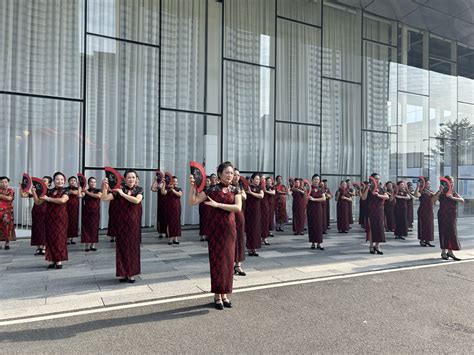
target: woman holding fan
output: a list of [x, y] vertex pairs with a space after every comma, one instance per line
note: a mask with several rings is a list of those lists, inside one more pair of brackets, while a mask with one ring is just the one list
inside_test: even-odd
[[176, 176], [173, 176], [170, 185], [168, 186], [163, 185], [161, 192], [161, 196], [166, 196], [167, 206], [166, 214], [167, 226], [168, 245], [174, 244], [179, 245], [178, 237], [182, 236], [181, 235], [181, 198], [183, 194], [182, 190], [178, 185], [178, 180]]
[[389, 199], [389, 196], [380, 189], [378, 185], [381, 179], [377, 173], [373, 173], [370, 178], [371, 184], [365, 185], [361, 192], [361, 199], [367, 202], [366, 236], [366, 240], [370, 242], [370, 246], [369, 248], [370, 254], [383, 254], [379, 247], [380, 243], [385, 243], [384, 220], [384, 201]]
[[81, 243], [85, 244], [85, 252], [93, 251], [97, 251], [96, 245], [99, 241], [99, 234], [98, 236], [100, 219], [100, 202], [102, 193], [100, 189], [97, 189], [97, 180], [93, 177], [88, 178], [88, 188], [83, 190], [81, 195], [82, 199], [81, 234]]
[[[220, 164], [217, 170], [220, 182], [206, 191], [198, 193], [194, 184], [194, 178], [192, 174], [190, 177], [190, 184], [189, 205], [196, 205], [207, 200], [206, 204], [211, 207], [207, 220], [210, 225], [209, 232], [209, 244], [208, 242], [211, 280], [211, 290], [214, 294], [214, 302], [216, 309], [220, 310], [233, 307], [227, 295], [232, 293], [233, 285], [233, 271], [235, 256], [235, 242], [237, 233], [235, 219], [235, 213], [241, 211], [242, 204], [240, 188], [232, 185], [234, 177], [234, 168], [230, 162], [225, 162]], [[260, 233], [258, 236], [260, 240]]]
[[307, 211], [308, 229], [309, 242], [311, 243], [311, 249], [315, 249], [317, 243], [317, 249], [324, 250], [324, 249], [321, 245], [323, 241], [323, 230], [324, 226], [323, 215], [323, 206], [326, 202], [326, 197], [319, 186], [319, 176], [315, 174], [312, 178], [311, 187], [311, 191], [308, 197]]
[[[304, 235], [305, 217], [305, 211], [306, 205], [305, 196], [305, 192], [303, 188], [303, 181], [299, 178], [295, 178], [295, 185], [292, 189], [293, 203], [292, 207], [293, 217], [293, 229], [294, 235]], [[319, 175], [318, 178], [319, 181]]]
[[[32, 217], [31, 234], [31, 238], [30, 245], [36, 247], [34, 255], [45, 255], [45, 243], [46, 237], [45, 228], [45, 224], [46, 204], [40, 204], [36, 203], [33, 198]], [[44, 176], [42, 179], [48, 189], [50, 188], [53, 180], [51, 176]], [[32, 198], [34, 197], [32, 190], [31, 192], [22, 192], [21, 194], [22, 198]]]
[[[101, 199], [104, 201], [112, 201], [116, 199], [119, 213], [116, 220], [117, 226], [116, 255], [116, 276], [120, 278], [119, 282], [125, 282], [134, 283], [136, 275], [140, 274], [141, 270], [140, 263], [140, 244], [141, 210], [140, 205], [143, 199], [143, 188], [137, 185], [138, 177], [136, 171], [130, 169], [125, 171], [125, 184], [122, 186], [113, 186], [113, 190], [109, 185], [109, 179], [105, 178], [102, 182], [102, 192]], [[112, 193], [108, 193], [109, 189]]]
[[283, 227], [288, 221], [288, 217], [286, 207], [286, 195], [288, 194], [288, 190], [282, 182], [282, 176], [278, 175], [276, 178], [276, 182], [275, 189], [276, 193], [275, 198], [275, 209], [276, 231], [283, 232]]
[[[241, 276], [246, 276], [246, 273], [241, 269], [241, 264], [245, 259], [245, 218], [243, 208], [239, 212], [235, 212], [236, 230], [235, 255], [234, 274]], [[241, 190], [242, 206], [247, 197], [246, 192], [242, 189], [240, 185], [240, 173], [238, 169], [234, 169], [234, 176], [232, 184], [234, 186], [241, 188]], [[200, 207], [203, 203], [199, 204]]]
[[336, 192], [337, 210], [337, 225], [339, 233], [348, 233], [350, 226], [350, 222], [349, 215], [350, 207], [352, 204], [352, 196], [347, 186], [347, 181], [341, 181], [338, 191]]
[[453, 254], [453, 250], [460, 250], [461, 248], [458, 240], [456, 223], [457, 217], [457, 203], [464, 203], [464, 199], [457, 193], [453, 191], [454, 182], [454, 178], [450, 176], [444, 176], [445, 185], [439, 197], [440, 206], [438, 212], [439, 240], [440, 238], [441, 255], [442, 259], [447, 260], [451, 258], [456, 261], [461, 260]]
[[53, 176], [54, 184], [54, 188], [48, 190], [44, 196], [38, 197], [35, 187], [31, 190], [36, 204], [46, 204], [45, 224], [46, 246], [46, 260], [50, 262], [47, 269], [62, 269], [62, 262], [68, 260], [68, 251], [67, 247], [68, 239], [68, 226], [67, 203], [69, 199], [68, 192], [64, 187], [66, 178], [64, 174], [60, 172], [56, 172]]
[[255, 173], [251, 175], [249, 189], [246, 191], [247, 197], [245, 208], [245, 220], [246, 244], [249, 256], [259, 256], [256, 250], [261, 248], [261, 202], [264, 197], [264, 193], [260, 187], [260, 178], [259, 174]]
[[395, 195], [396, 200], [395, 209], [395, 227], [394, 231], [395, 239], [399, 239], [404, 240], [408, 235], [408, 213], [407, 206], [408, 200], [411, 200], [411, 196], [410, 196], [404, 181], [399, 181], [397, 184], [398, 191]]
[[442, 185], [436, 193], [430, 191], [431, 183], [428, 178], [424, 178], [419, 181], [416, 187], [414, 194], [415, 197], [419, 198], [420, 204], [417, 211], [418, 221], [418, 227], [417, 229], [420, 246], [427, 247], [434, 247], [436, 246], [430, 243], [434, 241], [434, 217], [433, 208], [435, 203], [439, 198], [442, 191]]

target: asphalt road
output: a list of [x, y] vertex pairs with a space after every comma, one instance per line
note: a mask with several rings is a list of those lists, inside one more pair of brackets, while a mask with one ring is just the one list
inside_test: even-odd
[[238, 293], [231, 297], [235, 308], [218, 311], [209, 303], [210, 299], [201, 299], [92, 314], [24, 324], [0, 327], [0, 353], [220, 353], [474, 353], [474, 262], [456, 263], [450, 262], [442, 266], [407, 270], [342, 279]]

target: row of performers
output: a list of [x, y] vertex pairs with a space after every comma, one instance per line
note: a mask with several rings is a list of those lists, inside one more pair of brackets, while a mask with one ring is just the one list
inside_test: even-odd
[[[78, 236], [79, 206], [82, 199], [81, 232], [81, 242], [85, 244], [85, 252], [96, 251], [96, 244], [99, 240], [100, 201], [110, 201], [108, 234], [113, 236], [116, 243], [116, 276], [120, 277], [121, 282], [135, 282], [134, 276], [140, 274], [140, 257], [141, 225], [143, 190], [138, 184], [138, 174], [133, 170], [126, 170], [124, 176], [124, 183], [118, 188], [110, 188], [107, 179], [103, 180], [101, 189], [97, 189], [97, 180], [93, 177], [89, 178], [85, 190], [78, 186], [76, 177], [69, 178], [67, 187], [65, 174], [57, 171], [52, 178], [48, 176], [43, 177], [43, 184], [46, 188], [45, 194], [39, 194], [34, 186], [27, 191], [22, 191], [22, 198], [33, 198], [31, 244], [37, 247], [35, 255], [44, 255], [49, 264], [48, 269], [62, 269], [62, 263], [68, 260], [68, 244], [75, 244], [74, 238]], [[0, 224], [2, 239], [6, 242], [5, 249], [9, 249], [9, 242], [15, 239], [14, 235], [13, 210], [14, 190], [8, 185], [10, 180], [6, 177], [0, 177], [0, 206], [3, 218]]]
[[[189, 201], [190, 205], [203, 204], [209, 207], [206, 216], [212, 291], [215, 295], [215, 304], [218, 309], [232, 306], [226, 295], [232, 291], [232, 274], [242, 270], [234, 263], [244, 258], [244, 231], [247, 235], [247, 245], [250, 255], [255, 255], [259, 244], [267, 239], [262, 237], [261, 230], [262, 220], [260, 203], [265, 199], [258, 174], [252, 175], [249, 186], [243, 190], [239, 186], [239, 174], [228, 161], [218, 167], [218, 183], [199, 193], [194, 187], [194, 177], [190, 176], [190, 190]], [[140, 273], [140, 224], [142, 209], [143, 189], [138, 186], [138, 177], [136, 171], [128, 170], [124, 173], [125, 183], [121, 188], [110, 189], [108, 179], [103, 179], [101, 191], [95, 188], [96, 182], [93, 177], [88, 180], [88, 189], [84, 193], [78, 188], [79, 196], [93, 198], [99, 206], [101, 200], [112, 202], [109, 210], [116, 208], [115, 216], [111, 222], [116, 229], [116, 274], [122, 282], [135, 282], [134, 277]], [[71, 189], [64, 188], [66, 177], [59, 172], [53, 175], [54, 188], [48, 190], [46, 195], [38, 197], [34, 188], [30, 190], [36, 206], [46, 205], [44, 214], [46, 258], [50, 262], [49, 268], [62, 268], [62, 261], [67, 260], [67, 235], [68, 223], [67, 204], [71, 195]], [[309, 193], [305, 193], [300, 179], [296, 179], [293, 187], [289, 189], [281, 184], [281, 177], [277, 179], [274, 196], [276, 202], [277, 190], [281, 189], [280, 195], [292, 194], [294, 201], [294, 232], [298, 234], [303, 233], [305, 217], [301, 210], [306, 211], [310, 241], [313, 247], [316, 242], [321, 249], [320, 243], [326, 223], [323, 219], [323, 209], [326, 202], [326, 192], [319, 186], [319, 176], [314, 175]], [[420, 200], [423, 195], [430, 196], [431, 224], [433, 204], [436, 199], [440, 199], [440, 209], [438, 215], [440, 222], [440, 239], [443, 259], [451, 258], [458, 260], [451, 251], [459, 249], [456, 232], [456, 203], [464, 200], [457, 194], [440, 189], [437, 193], [431, 192], [428, 185], [420, 192]], [[359, 195], [366, 205], [366, 215], [363, 223], [366, 228], [371, 253], [381, 253], [378, 244], [385, 241], [384, 227], [385, 223], [384, 204], [391, 196], [380, 188], [371, 189], [368, 183], [360, 188]], [[349, 191], [343, 182], [339, 191], [338, 201], [351, 201], [351, 197], [343, 195]], [[2, 189], [8, 191], [8, 178], [1, 179]], [[98, 237], [98, 220], [92, 233]], [[379, 182], [380, 176], [373, 173], [372, 178]], [[244, 198], [246, 202], [245, 212], [241, 209]], [[452, 188], [454, 182], [452, 178], [448, 177]], [[298, 212], [298, 200], [303, 201]], [[167, 186], [168, 191], [178, 187]], [[302, 217], [298, 227], [298, 214]], [[99, 216], [98, 208], [94, 216]], [[419, 218], [423, 218], [419, 210]]]

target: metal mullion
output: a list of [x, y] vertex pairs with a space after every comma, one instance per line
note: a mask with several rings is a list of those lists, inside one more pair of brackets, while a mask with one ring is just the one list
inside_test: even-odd
[[117, 37], [105, 35], [91, 32], [86, 32], [86, 35], [117, 41], [122, 42], [133, 44], [146, 46], [156, 48], [160, 48], [160, 45], [153, 44], [145, 42], [136, 41]]
[[271, 69], [275, 69], [275, 66], [266, 65], [262, 64], [255, 63], [241, 60], [224, 57], [223, 56], [223, 60], [233, 62], [250, 65], [260, 67]]
[[160, 110], [170, 112], [174, 112], [190, 114], [202, 115], [209, 116], [215, 116], [219, 117], [223, 115], [222, 114], [214, 113], [210, 113], [202, 111], [189, 110], [181, 109], [177, 109], [165, 107], [160, 107]]
[[316, 124], [304, 122], [284, 121], [286, 120], [275, 120], [276, 123], [286, 124], [299, 125], [310, 126], [317, 127], [321, 127], [321, 125], [320, 124]]
[[386, 43], [371, 39], [363, 37], [363, 41], [372, 43], [380, 45], [397, 49], [397, 46], [395, 45], [388, 44]]
[[[322, 76], [323, 79], [332, 80], [341, 82], [351, 84], [358, 85], [362, 85], [362, 83], [360, 82], [353, 81], [344, 79], [334, 78], [326, 76]], [[362, 40], [361, 41], [362, 43]]]
[[[82, 97], [82, 143], [82, 147], [79, 148], [82, 153], [82, 157], [81, 161], [82, 169], [85, 169], [86, 161], [86, 138], [87, 130], [86, 126], [87, 112], [87, 99], [86, 101], [87, 93], [87, 34], [88, 4], [88, 0], [84, 0], [84, 32], [83, 36], [84, 46], [83, 73], [82, 71], [83, 78]], [[83, 171], [80, 166], [79, 170]]]
[[321, 26], [309, 23], [303, 21], [297, 20], [283, 16], [279, 15], [277, 15], [276, 18], [277, 19], [285, 20], [288, 21], [304, 25], [312, 27], [321, 29], [323, 27]]
[[0, 90], [0, 94], [6, 95], [17, 96], [30, 97], [48, 99], [63, 101], [76, 102], [80, 102], [80, 103], [84, 102], [84, 98], [80, 99], [81, 98], [74, 98], [58, 96], [48, 95], [37, 94], [29, 93], [19, 92], [4, 90]]

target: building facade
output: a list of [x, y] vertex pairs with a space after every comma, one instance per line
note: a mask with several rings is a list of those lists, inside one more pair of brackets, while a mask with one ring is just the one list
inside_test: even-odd
[[[51, 175], [59, 169], [69, 176], [83, 170], [86, 176], [104, 177], [102, 167], [134, 168], [139, 172], [141, 186], [150, 187], [157, 168], [175, 174], [186, 192], [189, 160], [204, 162], [208, 172], [214, 172], [219, 161], [230, 160], [246, 175], [252, 172], [309, 178], [316, 172], [326, 178], [333, 190], [341, 179], [364, 180], [371, 172], [378, 172], [384, 181], [428, 176], [435, 182], [440, 174], [456, 176], [458, 191], [469, 200], [460, 210], [460, 215], [474, 214], [474, 176], [474, 4], [466, 1], [449, 2], [408, 0], [342, 1], [310, 0], [6, 0], [0, 2], [0, 117], [2, 128], [0, 150], [1, 174], [9, 176], [16, 186], [25, 170], [33, 176]], [[156, 220], [156, 198], [151, 192], [145, 195], [142, 226], [153, 226]], [[183, 224], [198, 223], [197, 210], [188, 206], [183, 198]], [[18, 201], [17, 223], [28, 224], [29, 201]], [[103, 227], [106, 223], [106, 209], [103, 205]]]

